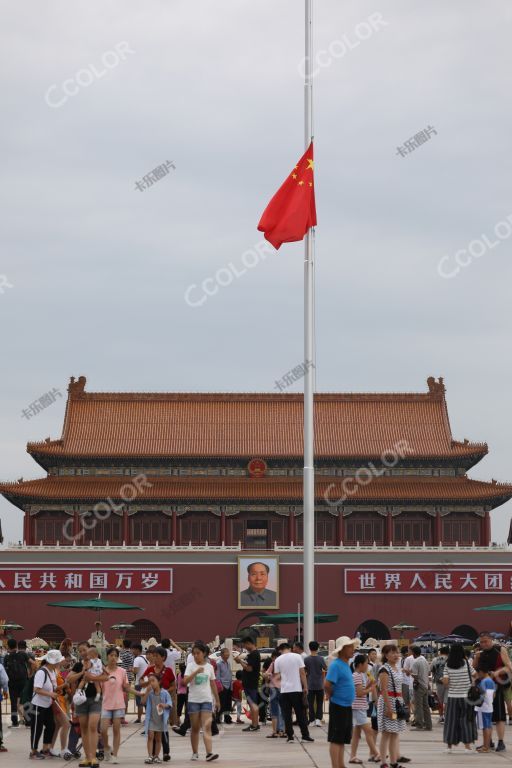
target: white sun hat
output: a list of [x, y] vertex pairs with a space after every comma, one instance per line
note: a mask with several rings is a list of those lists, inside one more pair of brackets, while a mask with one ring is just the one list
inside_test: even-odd
[[61, 663], [66, 658], [61, 654], [60, 650], [53, 649], [48, 651], [46, 655], [41, 658], [49, 664], [54, 665]]
[[342, 636], [336, 639], [335, 647], [331, 655], [332, 657], [336, 657], [342, 649], [346, 646], [352, 646], [359, 647], [361, 643], [359, 638], [350, 638], [347, 636]]

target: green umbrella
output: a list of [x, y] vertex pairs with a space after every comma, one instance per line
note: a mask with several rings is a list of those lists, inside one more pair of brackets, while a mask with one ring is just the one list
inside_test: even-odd
[[499, 604], [483, 607], [476, 608], [473, 610], [480, 611], [505, 611], [512, 612], [512, 602], [507, 604]]
[[71, 601], [56, 602], [48, 603], [48, 606], [64, 608], [72, 608], [93, 610], [98, 612], [98, 618], [101, 611], [104, 610], [145, 610], [140, 607], [103, 599], [101, 597], [100, 593], [97, 598], [93, 598]]
[[[295, 612], [296, 613], [274, 614], [270, 615], [264, 614], [258, 614], [261, 620], [268, 624], [290, 624], [297, 623], [299, 619], [303, 621], [303, 614]], [[335, 614], [331, 614], [317, 613], [314, 618], [314, 623], [331, 623], [337, 621], [339, 617]]]

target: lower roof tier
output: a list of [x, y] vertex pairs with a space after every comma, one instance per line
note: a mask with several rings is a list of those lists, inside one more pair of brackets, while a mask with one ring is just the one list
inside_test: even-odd
[[[140, 475], [124, 479], [105, 478], [48, 477], [43, 479], [0, 484], [0, 493], [17, 506], [23, 509], [26, 504], [70, 501], [81, 502], [113, 499], [133, 503], [164, 502], [168, 503], [221, 502], [247, 503], [255, 501], [300, 503], [303, 498], [303, 478], [266, 478], [262, 479], [240, 478], [150, 478]], [[368, 503], [455, 503], [478, 503], [495, 508], [512, 498], [512, 484], [471, 480], [467, 476], [447, 477], [376, 477], [363, 473], [355, 477], [331, 481], [317, 478], [315, 485], [315, 496], [318, 502], [333, 505]]]

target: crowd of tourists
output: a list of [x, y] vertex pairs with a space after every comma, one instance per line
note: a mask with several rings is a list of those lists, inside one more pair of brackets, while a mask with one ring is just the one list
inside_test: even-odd
[[[332, 768], [345, 768], [345, 749], [349, 750], [349, 764], [362, 764], [359, 753], [363, 736], [370, 754], [365, 760], [387, 768], [398, 768], [411, 761], [402, 753], [400, 738], [407, 728], [432, 731], [434, 712], [443, 726], [443, 739], [447, 753], [460, 743], [466, 755], [504, 750], [507, 714], [512, 725], [512, 665], [507, 648], [498, 646], [491, 635], [483, 632], [471, 652], [458, 643], [441, 649], [430, 663], [417, 646], [401, 648], [389, 641], [379, 649], [361, 649], [358, 638], [339, 637], [329, 658], [321, 654], [318, 642], [310, 642], [307, 654], [302, 644], [283, 642], [263, 659], [253, 637], [246, 637], [238, 649], [215, 652], [201, 640], [184, 649], [168, 638], [147, 647], [125, 640], [120, 647], [108, 646], [104, 652], [89, 641], [74, 646], [70, 640], [38, 657], [23, 643], [10, 639], [0, 665], [0, 688], [11, 700], [11, 728], [30, 727], [30, 760], [81, 757], [80, 768], [97, 768], [100, 760], [120, 764], [121, 727], [126, 724], [128, 697], [135, 697], [136, 723], [142, 724], [147, 746], [146, 765], [170, 761], [170, 725], [175, 735], [190, 738], [192, 760], [199, 760], [201, 739], [207, 762], [219, 759], [212, 742], [221, 725], [240, 725], [243, 733], [252, 734], [271, 722], [267, 739], [283, 739], [287, 745], [297, 743], [294, 727], [299, 729], [301, 743], [313, 743], [312, 729], [324, 727], [327, 708], [327, 735]], [[0, 729], [0, 751], [6, 751]]]

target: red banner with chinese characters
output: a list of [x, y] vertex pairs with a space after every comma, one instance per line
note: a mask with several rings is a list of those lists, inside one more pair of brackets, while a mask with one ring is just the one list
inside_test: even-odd
[[512, 590], [512, 569], [450, 567], [445, 569], [427, 568], [420, 566], [404, 568], [398, 567], [355, 569], [345, 568], [345, 594], [373, 593], [378, 594], [401, 594], [407, 593], [424, 594], [510, 594]]
[[0, 569], [0, 594], [19, 593], [75, 594], [96, 592], [107, 593], [119, 592], [163, 594], [173, 592], [173, 569], [162, 569], [149, 566], [130, 568], [110, 566], [93, 568], [75, 567], [35, 567], [27, 566], [10, 569]]

